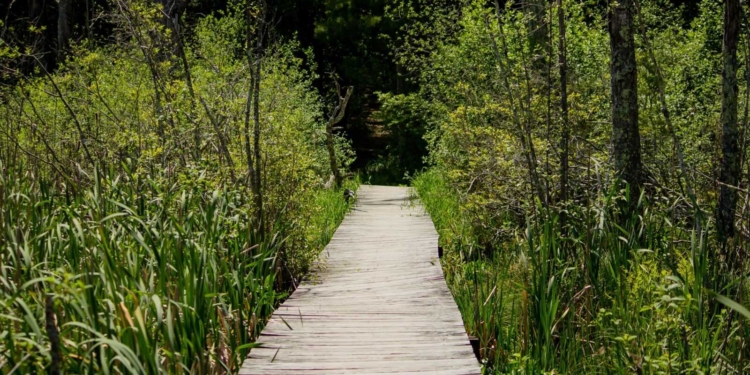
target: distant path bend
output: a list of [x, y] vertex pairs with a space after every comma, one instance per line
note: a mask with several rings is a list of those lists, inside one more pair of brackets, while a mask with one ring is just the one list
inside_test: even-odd
[[362, 186], [358, 192], [358, 202], [353, 212], [346, 217], [321, 255], [317, 269], [274, 314], [258, 340], [264, 347], [252, 349], [240, 372], [244, 375], [347, 374], [415, 374], [458, 375], [481, 374], [480, 366], [473, 353], [459, 311], [445, 282], [438, 257], [438, 237], [430, 217], [419, 207], [410, 206], [407, 187]]

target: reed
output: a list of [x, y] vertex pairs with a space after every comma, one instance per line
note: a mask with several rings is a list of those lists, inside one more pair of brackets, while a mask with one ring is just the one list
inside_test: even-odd
[[[537, 207], [537, 213], [511, 235], [499, 239], [477, 257], [467, 249], [487, 248], [486, 243], [481, 245], [482, 228], [472, 220], [476, 207], [467, 207], [462, 197], [437, 170], [428, 170], [412, 181], [415, 192], [435, 222], [444, 251], [442, 261], [447, 280], [463, 316], [467, 332], [480, 340], [482, 360], [489, 373], [535, 374], [542, 373], [628, 374], [739, 373], [747, 372], [750, 365], [744, 355], [747, 338], [747, 321], [740, 304], [719, 294], [725, 293], [736, 299], [743, 297], [741, 278], [734, 278], [730, 288], [720, 289], [715, 285], [725, 285], [726, 280], [711, 269], [716, 249], [710, 235], [712, 228], [702, 212], [676, 219], [672, 210], [678, 204], [640, 197], [638, 214], [623, 218], [618, 209], [620, 198], [614, 190], [606, 191], [589, 205], [571, 205], [568, 212], [569, 226], [566, 237], [559, 233], [558, 213]], [[738, 248], [748, 249], [748, 243], [737, 243]]]
[[312, 257], [325, 244], [348, 209], [337, 191], [313, 191], [307, 218], [279, 216], [265, 237], [253, 230], [250, 196], [243, 188], [225, 187], [211, 191], [198, 186], [170, 183], [161, 178], [141, 175], [123, 165], [124, 172], [93, 173], [91, 186], [80, 188], [78, 194], [50, 185], [20, 168], [0, 168], [0, 229], [0, 372], [6, 374], [44, 373], [47, 368], [59, 368], [62, 374], [175, 374], [179, 373], [220, 374], [237, 372], [268, 317], [287, 292], [276, 283], [283, 266], [280, 254]]

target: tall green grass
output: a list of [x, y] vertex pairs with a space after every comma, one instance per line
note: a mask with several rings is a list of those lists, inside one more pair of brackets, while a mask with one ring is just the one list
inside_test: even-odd
[[[568, 236], [560, 236], [557, 214], [541, 208], [511, 235], [498, 238], [489, 251], [472, 254], [475, 249], [488, 247], [480, 242], [488, 225], [476, 225], [477, 207], [466, 207], [462, 197], [437, 170], [429, 170], [412, 180], [414, 189], [435, 223], [444, 250], [443, 265], [448, 283], [463, 316], [468, 333], [479, 338], [483, 362], [490, 373], [536, 374], [543, 373], [630, 374], [702, 374], [744, 373], [750, 370], [747, 354], [747, 319], [708, 297], [710, 289], [718, 290], [716, 280], [721, 278], [710, 270], [716, 250], [709, 236], [710, 223], [697, 221], [694, 217], [674, 215], [675, 203], [641, 199], [639, 214], [624, 218], [619, 212], [617, 191], [608, 191], [587, 206], [570, 206]], [[742, 287], [733, 287], [734, 297], [742, 297]], [[739, 243], [745, 250], [748, 244]]]
[[312, 191], [307, 216], [278, 219], [269, 235], [260, 237], [253, 231], [250, 197], [243, 189], [231, 187], [206, 188], [211, 185], [200, 179], [191, 183], [174, 183], [162, 178], [143, 175], [124, 166], [124, 173], [91, 174], [91, 186], [77, 187], [78, 195], [71, 194], [69, 189], [48, 184], [20, 168], [5, 168], [0, 164], [0, 352], [0, 374], [43, 373], [55, 367], [68, 374], [175, 374], [179, 373], [214, 374], [236, 372], [273, 309], [286, 294], [279, 284], [280, 273], [288, 272], [287, 262], [296, 262], [300, 270], [325, 245], [348, 209], [339, 191]]

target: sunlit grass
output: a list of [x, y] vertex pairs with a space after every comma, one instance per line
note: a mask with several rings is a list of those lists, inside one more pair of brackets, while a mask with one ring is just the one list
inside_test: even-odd
[[708, 291], [716, 282], [710, 268], [713, 248], [707, 234], [711, 224], [691, 227], [686, 223], [673, 223], [668, 207], [642, 202], [641, 215], [616, 219], [616, 196], [611, 192], [590, 207], [576, 206], [569, 209], [570, 226], [567, 239], [560, 235], [556, 214], [541, 210], [513, 235], [491, 245], [492, 251], [475, 254], [482, 228], [474, 226], [459, 194], [436, 169], [415, 177], [413, 186], [436, 225], [444, 251], [442, 263], [449, 286], [460, 309], [468, 334], [479, 338], [483, 363], [490, 372], [527, 374], [548, 373], [624, 374], [639, 373], [675, 374], [688, 373], [743, 373], [749, 365], [743, 354], [747, 336], [746, 321], [708, 298]]
[[[217, 374], [236, 372], [270, 314], [287, 292], [277, 284], [283, 266], [280, 255], [304, 254], [310, 259], [326, 244], [348, 209], [338, 190], [322, 190], [312, 193], [309, 213], [302, 223], [293, 218], [277, 222], [267, 236], [259, 236], [253, 229], [249, 199], [244, 190], [229, 187], [207, 192], [195, 186], [183, 186], [131, 173], [94, 174], [92, 187], [83, 187], [77, 195], [44, 182], [18, 168], [0, 174], [0, 373], [11, 374], [43, 373], [54, 364], [68, 374], [169, 373]], [[50, 338], [59, 335], [59, 344], [51, 344]]]

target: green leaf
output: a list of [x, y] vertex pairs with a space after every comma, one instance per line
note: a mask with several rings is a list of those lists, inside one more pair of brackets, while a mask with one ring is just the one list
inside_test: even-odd
[[716, 293], [712, 291], [709, 291], [709, 294], [715, 298], [719, 302], [723, 304], [727, 307], [737, 312], [742, 315], [748, 319], [750, 319], [750, 311], [742, 305], [735, 301], [725, 296]]

